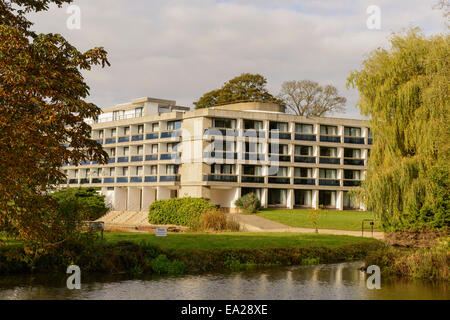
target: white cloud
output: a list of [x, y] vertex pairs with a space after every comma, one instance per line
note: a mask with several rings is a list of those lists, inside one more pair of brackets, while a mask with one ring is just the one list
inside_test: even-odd
[[[82, 9], [82, 30], [67, 30], [65, 22], [68, 16], [64, 9], [53, 8], [48, 12], [32, 16], [36, 22], [35, 29], [42, 32], [58, 32], [82, 50], [97, 46], [103, 46], [107, 49], [112, 66], [105, 69], [96, 69], [86, 74], [86, 79], [91, 88], [91, 100], [103, 108], [125, 102], [137, 97], [150, 96], [177, 100], [179, 104], [191, 106], [193, 101], [205, 92], [218, 87], [224, 82], [243, 72], [258, 72], [267, 77], [271, 93], [277, 93], [283, 80], [310, 79], [324, 84], [333, 83], [348, 100], [346, 117], [359, 117], [359, 111], [354, 108], [358, 92], [346, 90], [345, 83], [350, 71], [359, 67], [365, 54], [377, 47], [386, 45], [386, 37], [392, 32], [411, 25], [423, 26], [427, 33], [443, 32], [444, 26], [440, 11], [432, 10], [433, 1], [414, 0], [410, 1], [365, 0], [323, 1], [313, 0], [301, 1], [237, 0], [233, 1], [191, 0], [128, 1], [120, 0], [79, 0], [74, 2]], [[366, 29], [366, 9], [371, 3], [381, 7], [382, 28], [379, 32]]]

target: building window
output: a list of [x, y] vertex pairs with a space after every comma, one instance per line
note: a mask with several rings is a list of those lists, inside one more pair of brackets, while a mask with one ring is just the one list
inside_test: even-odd
[[152, 154], [157, 154], [158, 152], [158, 144], [153, 144], [152, 147]]
[[128, 176], [128, 167], [124, 167], [123, 166], [122, 171], [123, 176]]
[[143, 107], [138, 107], [140, 108], [136, 108], [135, 111], [135, 117], [142, 117], [143, 113]]
[[158, 169], [157, 165], [154, 165], [150, 167], [150, 171], [151, 175], [157, 175], [158, 173]]
[[141, 176], [143, 171], [143, 167], [141, 166], [137, 166], [136, 169], [136, 174], [137, 176]]
[[252, 153], [257, 153], [262, 154], [263, 152], [263, 145], [262, 143], [252, 142], [245, 142], [244, 147], [245, 145], [245, 151], [243, 152]]
[[112, 129], [111, 130], [111, 137], [115, 137], [116, 135], [116, 129], [114, 128]]
[[169, 164], [170, 165], [166, 165], [166, 173], [170, 175], [173, 174], [177, 174], [178, 172], [178, 167], [177, 165]]
[[141, 145], [137, 146], [137, 154], [141, 155], [142, 153], [143, 155], [143, 147], [144, 146]]
[[262, 176], [262, 167], [260, 166], [247, 165], [243, 165], [243, 175], [261, 176]]
[[336, 179], [337, 174], [337, 170], [335, 169], [319, 169], [319, 178], [328, 179]]
[[361, 159], [361, 149], [357, 149], [345, 148], [344, 151], [344, 158], [350, 158]]
[[313, 152], [313, 147], [311, 146], [306, 146], [296, 145], [295, 148], [295, 155], [312, 156]]
[[99, 133], [99, 139], [103, 139], [104, 135], [104, 134], [103, 130], [100, 130]]
[[113, 177], [115, 174], [115, 168], [109, 168], [109, 176]]
[[159, 123], [152, 123], [152, 132], [158, 132], [159, 130]]
[[178, 152], [179, 144], [180, 143], [167, 143], [167, 152], [170, 153], [174, 152]]
[[130, 127], [124, 127], [124, 133], [125, 137], [127, 135], [129, 135], [130, 131]]
[[181, 128], [181, 121], [171, 121], [167, 122], [167, 129], [168, 131], [173, 130], [177, 130]]
[[123, 155], [129, 155], [129, 147], [124, 147], [123, 150]]
[[325, 157], [337, 157], [337, 148], [324, 147], [320, 147], [320, 156]]
[[311, 168], [296, 167], [294, 170], [294, 176], [296, 177], [300, 177], [309, 178], [313, 177], [313, 169]]
[[360, 175], [361, 177], [360, 170], [344, 170], [344, 179], [349, 180], [360, 180]]
[[353, 127], [344, 127], [344, 136], [353, 137], [361, 137], [361, 128]]
[[337, 126], [321, 125], [320, 128], [320, 133], [324, 135], [337, 135]]
[[268, 204], [271, 205], [286, 205], [287, 201], [287, 190], [285, 189], [268, 189]]
[[270, 143], [269, 146], [269, 153], [272, 154], [279, 154], [288, 155], [288, 145], [286, 144], [274, 144]]
[[250, 120], [243, 120], [244, 131], [245, 130], [263, 130], [263, 123], [262, 121]]
[[220, 119], [217, 118], [213, 119], [213, 127], [216, 128], [225, 128], [232, 129], [236, 127], [236, 120], [234, 119]]
[[319, 190], [319, 205], [323, 205], [325, 207], [331, 207], [335, 208], [336, 206], [336, 191], [333, 191]]
[[288, 123], [284, 122], [270, 122], [270, 130], [277, 130], [281, 132], [288, 132]]
[[311, 207], [312, 205], [312, 191], [310, 190], [295, 190], [294, 193], [295, 201], [295, 205], [298, 206]]
[[306, 124], [296, 123], [295, 126], [295, 130], [297, 133], [312, 134], [313, 134], [313, 125], [311, 124]]
[[111, 157], [115, 157], [116, 153], [116, 149], [115, 148], [111, 148], [110, 151], [110, 155]]
[[144, 131], [144, 125], [138, 125], [138, 134], [142, 134]]

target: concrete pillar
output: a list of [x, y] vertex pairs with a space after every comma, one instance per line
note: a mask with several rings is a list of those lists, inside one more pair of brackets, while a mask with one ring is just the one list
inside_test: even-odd
[[235, 201], [238, 200], [241, 196], [241, 189], [240, 187], [236, 187], [234, 191], [234, 195], [229, 207], [231, 208], [235, 208], [236, 207], [235, 205]]
[[114, 200], [113, 204], [114, 206], [114, 210], [119, 211], [126, 211], [127, 209], [127, 188], [125, 187], [115, 187], [114, 192]]
[[114, 190], [108, 190], [108, 188], [106, 187], [102, 187], [101, 190], [101, 194], [105, 196], [105, 205], [109, 208], [114, 208]]
[[342, 212], [343, 208], [343, 191], [336, 191], [336, 208], [337, 210], [341, 210]]
[[263, 208], [267, 208], [268, 206], [268, 188], [263, 188], [261, 191], [261, 205]]
[[292, 209], [294, 208], [295, 199], [294, 198], [294, 190], [292, 189], [288, 189], [287, 192], [287, 208]]
[[318, 209], [319, 207], [319, 190], [312, 190], [312, 206], [314, 209]]
[[156, 199], [156, 190], [155, 188], [147, 187], [143, 187], [142, 190], [142, 206], [141, 211], [147, 212], [149, 208], [149, 207]]
[[141, 211], [141, 188], [132, 187], [128, 187], [128, 198], [127, 211]]

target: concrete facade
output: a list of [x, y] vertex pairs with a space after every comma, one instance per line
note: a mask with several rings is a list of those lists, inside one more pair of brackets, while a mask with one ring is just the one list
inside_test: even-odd
[[106, 109], [98, 121], [86, 120], [92, 125], [92, 139], [97, 140], [110, 155], [109, 164], [85, 163], [79, 166], [68, 164], [62, 167], [67, 176], [67, 187], [88, 186], [100, 187], [115, 211], [147, 211], [150, 204], [156, 200], [190, 196], [208, 198], [216, 205], [234, 211], [234, 201], [246, 193], [253, 192], [259, 197], [264, 207], [295, 207], [316, 208], [322, 206], [339, 210], [351, 209], [365, 210], [361, 203], [354, 203], [348, 192], [360, 184], [364, 177], [372, 139], [367, 123], [361, 120], [319, 117], [307, 117], [285, 114], [279, 105], [254, 102], [225, 105], [207, 109], [192, 110], [177, 106], [174, 101], [149, 98], [135, 99], [131, 103]]

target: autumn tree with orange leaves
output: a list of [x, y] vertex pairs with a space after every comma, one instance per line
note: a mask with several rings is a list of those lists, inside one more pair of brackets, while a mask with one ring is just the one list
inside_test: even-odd
[[47, 10], [50, 3], [60, 6], [73, 0], [14, 0], [6, 1], [0, 0], [0, 231], [33, 244], [33, 248], [44, 248], [64, 241], [69, 237], [64, 226], [64, 218], [56, 215], [55, 204], [48, 195], [56, 186], [66, 178], [60, 171], [62, 163], [72, 162], [76, 164], [86, 160], [95, 160], [102, 164], [107, 162], [107, 155], [98, 143], [90, 138], [91, 127], [82, 119], [89, 118], [97, 119], [102, 109], [86, 101], [89, 94], [89, 87], [84, 81], [81, 72], [97, 65], [104, 67], [109, 64], [106, 51], [102, 48], [95, 48], [83, 53], [79, 51], [58, 34], [37, 34], [31, 30], [32, 24], [26, 17], [27, 13]]

